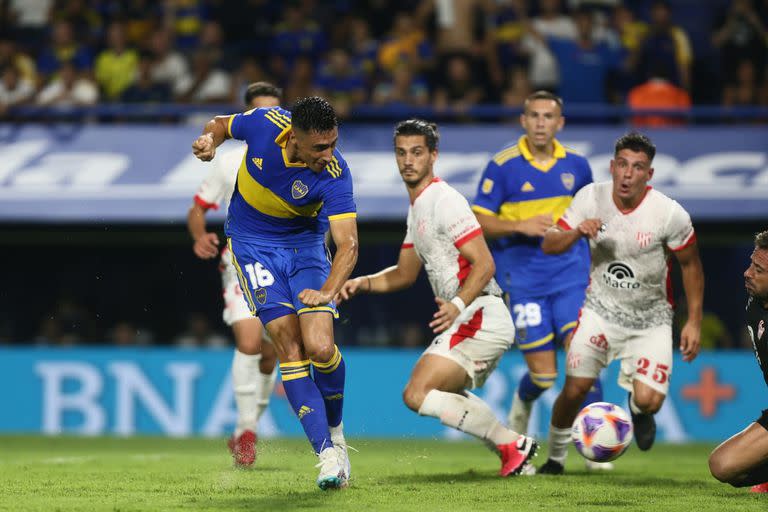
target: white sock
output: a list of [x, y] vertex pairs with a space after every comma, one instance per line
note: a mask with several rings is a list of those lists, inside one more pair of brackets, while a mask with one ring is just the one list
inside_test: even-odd
[[235, 430], [235, 436], [241, 435], [244, 430], [251, 430], [256, 432], [258, 417], [258, 403], [261, 392], [261, 384], [259, 365], [262, 355], [247, 355], [235, 349], [232, 366], [232, 380], [238, 414], [238, 418]]
[[276, 365], [275, 369], [269, 374], [265, 375], [259, 371], [257, 378], [257, 422], [267, 408], [274, 388], [278, 371]]
[[557, 428], [553, 425], [550, 425], [549, 436], [548, 434], [549, 452], [549, 459], [555, 460], [561, 464], [564, 464], [567, 454], [568, 444], [571, 438], [571, 428]]
[[329, 427], [332, 442], [335, 444], [345, 444], [345, 440], [343, 430], [343, 421], [338, 426], [334, 427]]
[[515, 441], [519, 436], [499, 423], [490, 407], [478, 397], [470, 398], [462, 395], [435, 390], [431, 390], [426, 396], [419, 410], [419, 414], [438, 418], [443, 424], [474, 436], [482, 440], [488, 440], [496, 444], [505, 444]]
[[633, 393], [630, 393], [629, 407], [634, 414], [644, 414], [644, 413], [635, 402]]

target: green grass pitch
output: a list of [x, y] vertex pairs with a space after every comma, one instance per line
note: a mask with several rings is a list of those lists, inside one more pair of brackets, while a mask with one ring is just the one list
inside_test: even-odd
[[[712, 445], [657, 445], [651, 452], [641, 453], [633, 446], [616, 464], [616, 470], [610, 473], [586, 473], [582, 460], [574, 451], [569, 456], [566, 476], [533, 476], [502, 479], [497, 476], [498, 462], [480, 443], [403, 439], [374, 440], [362, 439], [349, 440], [360, 452], [352, 452], [353, 480], [349, 489], [323, 492], [314, 485], [317, 472], [307, 441], [296, 439], [264, 440], [259, 445], [259, 455], [255, 468], [246, 470], [233, 468], [223, 440], [146, 438], [0, 437], [0, 510], [210, 511], [215, 510], [283, 511], [296, 510], [359, 511], [369, 512], [415, 510], [419, 512], [455, 510], [552, 511], [768, 511], [768, 495], [757, 495], [716, 482], [708, 473], [706, 461]], [[540, 466], [546, 452], [542, 449], [535, 462]]]

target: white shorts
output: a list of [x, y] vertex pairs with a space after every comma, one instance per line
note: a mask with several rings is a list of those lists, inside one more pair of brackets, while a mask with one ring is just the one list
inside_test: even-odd
[[229, 249], [225, 246], [221, 253], [221, 257], [219, 269], [221, 273], [222, 284], [224, 303], [223, 320], [229, 327], [239, 321], [250, 318], [254, 318], [250, 311], [240, 286], [237, 273], [232, 261]]
[[490, 374], [495, 369], [501, 356], [510, 348], [514, 341], [515, 328], [509, 311], [501, 298], [493, 296], [480, 296], [469, 305], [457, 318], [449, 329], [437, 336], [423, 354], [432, 354], [449, 358], [465, 369], [471, 381], [471, 389], [481, 387]]
[[664, 395], [668, 394], [669, 382], [672, 372], [673, 350], [671, 325], [666, 324], [643, 329], [630, 329], [608, 322], [591, 309], [583, 308], [568, 351], [566, 375], [574, 377], [598, 378], [601, 370], [616, 358], [622, 362], [617, 384], [628, 391], [632, 391], [632, 380], [638, 380]]

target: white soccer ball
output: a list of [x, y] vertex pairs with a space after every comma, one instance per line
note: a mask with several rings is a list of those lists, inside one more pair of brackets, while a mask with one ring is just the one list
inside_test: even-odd
[[613, 460], [623, 454], [633, 439], [633, 428], [631, 420], [626, 412], [619, 406], [605, 402], [595, 402], [582, 409], [577, 416], [572, 427], [572, 440], [579, 453], [587, 459], [598, 462], [605, 462]]

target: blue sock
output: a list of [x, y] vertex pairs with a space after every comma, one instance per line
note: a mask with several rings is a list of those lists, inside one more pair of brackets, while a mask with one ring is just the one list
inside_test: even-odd
[[553, 386], [557, 376], [557, 373], [549, 374], [525, 372], [527, 373], [522, 377], [518, 386], [518, 396], [525, 401], [531, 401], [535, 400], [545, 391]]
[[599, 378], [594, 381], [594, 383], [586, 397], [581, 407], [585, 407], [590, 404], [596, 402], [603, 402], [603, 391], [600, 379]]
[[324, 449], [332, 446], [327, 420], [324, 401], [315, 383], [311, 378], [309, 372], [310, 360], [281, 363], [280, 368], [284, 389], [289, 402], [300, 421], [307, 437], [316, 453], [320, 453]]
[[345, 363], [339, 351], [337, 346], [334, 346], [334, 354], [329, 361], [323, 363], [312, 361], [314, 377], [315, 383], [323, 398], [325, 403], [328, 426], [335, 427], [341, 423], [342, 419], [345, 378]]

